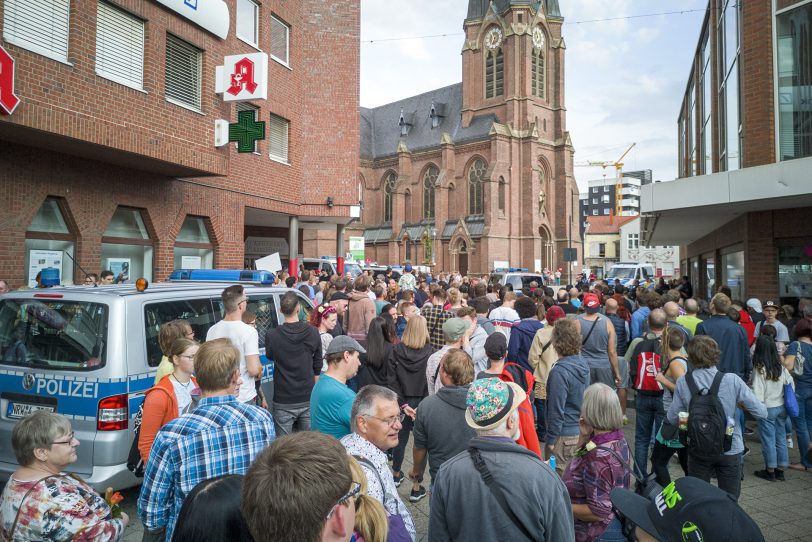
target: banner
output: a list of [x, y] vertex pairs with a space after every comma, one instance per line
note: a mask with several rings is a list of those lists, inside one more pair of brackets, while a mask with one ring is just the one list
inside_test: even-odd
[[359, 262], [363, 262], [365, 257], [365, 248], [364, 237], [349, 237], [349, 252], [353, 260]]

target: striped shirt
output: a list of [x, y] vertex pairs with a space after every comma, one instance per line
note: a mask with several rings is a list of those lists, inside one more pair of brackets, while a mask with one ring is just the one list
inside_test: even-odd
[[500, 306], [490, 311], [489, 318], [494, 326], [496, 331], [504, 334], [509, 344], [511, 330], [514, 325], [519, 323], [520, 319], [518, 313], [512, 308]]
[[245, 474], [253, 461], [276, 437], [271, 413], [256, 406], [240, 403], [234, 395], [203, 398], [193, 412], [174, 419], [161, 428], [156, 437], [151, 450], [138, 502], [138, 514], [145, 527], [152, 530], [166, 527], [166, 539], [171, 541], [177, 518], [184, 499], [198, 483], [224, 474]]

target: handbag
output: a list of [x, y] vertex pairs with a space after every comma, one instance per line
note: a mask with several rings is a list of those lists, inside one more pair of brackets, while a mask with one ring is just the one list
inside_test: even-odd
[[785, 407], [788, 416], [792, 418], [797, 418], [799, 415], [799, 405], [794, 390], [791, 379], [789, 383], [785, 381], [783, 385], [783, 391]]
[[800, 341], [796, 341], [797, 345], [797, 350], [795, 356], [795, 362], [791, 372], [793, 376], [802, 376], [804, 372], [805, 357], [803, 353], [803, 347]]
[[24, 495], [20, 502], [17, 512], [8, 533], [3, 533], [3, 541], [12, 542], [21, 511], [22, 511], [24, 502], [35, 488], [42, 482], [54, 477], [62, 477], [63, 475], [59, 474], [57, 475], [49, 475], [37, 480], [33, 484]]

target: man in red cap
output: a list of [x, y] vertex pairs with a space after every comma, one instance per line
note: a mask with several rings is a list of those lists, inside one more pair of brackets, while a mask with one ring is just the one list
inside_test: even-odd
[[546, 384], [550, 369], [559, 357], [551, 343], [552, 339], [553, 324], [558, 320], [567, 316], [561, 306], [553, 305], [547, 310], [544, 327], [537, 331], [530, 348], [528, 356], [528, 363], [532, 367], [535, 380], [534, 399], [534, 405], [536, 409], [536, 429], [539, 440], [543, 442], [546, 435], [546, 431], [544, 423], [546, 398], [547, 398]]
[[614, 327], [606, 317], [599, 313], [601, 306], [600, 298], [595, 293], [589, 293], [584, 296], [583, 305], [586, 314], [578, 316], [575, 321], [580, 330], [582, 339], [582, 346], [581, 355], [589, 363], [591, 383], [601, 382], [615, 389], [621, 384], [621, 380], [616, 351], [616, 335]]

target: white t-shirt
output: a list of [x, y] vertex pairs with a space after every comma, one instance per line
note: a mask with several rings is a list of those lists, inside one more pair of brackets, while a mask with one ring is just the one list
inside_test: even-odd
[[178, 405], [178, 417], [184, 414], [192, 401], [191, 392], [194, 384], [191, 380], [185, 384], [182, 384], [173, 377], [175, 376], [170, 376], [170, 381], [173, 386]]
[[494, 325], [495, 330], [503, 334], [509, 343], [510, 336], [512, 327], [520, 321], [518, 313], [512, 308], [500, 306], [490, 312], [489, 318]]
[[215, 339], [227, 338], [237, 347], [240, 353], [240, 370], [242, 381], [238, 397], [239, 401], [244, 403], [253, 400], [256, 396], [255, 379], [248, 374], [245, 360], [245, 356], [259, 354], [257, 329], [240, 321], [231, 321], [221, 320], [209, 329], [206, 337], [207, 341]]

